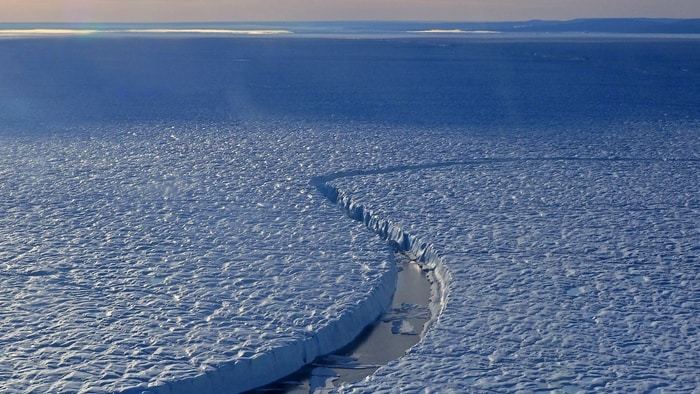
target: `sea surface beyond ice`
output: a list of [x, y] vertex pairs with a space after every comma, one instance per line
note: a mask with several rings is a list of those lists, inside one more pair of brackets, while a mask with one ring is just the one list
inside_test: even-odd
[[389, 306], [395, 285], [396, 265], [392, 247], [330, 202], [335, 195], [355, 219], [381, 219], [432, 248], [426, 264], [436, 264], [445, 290], [440, 316], [418, 345], [365, 381], [340, 390], [362, 392], [429, 387], [436, 390], [691, 391], [700, 389], [700, 178], [700, 40], [684, 36], [476, 36], [354, 38], [159, 36], [14, 37], [0, 42], [0, 392], [107, 392], [149, 389], [155, 392], [234, 392], [267, 384], [348, 343]]

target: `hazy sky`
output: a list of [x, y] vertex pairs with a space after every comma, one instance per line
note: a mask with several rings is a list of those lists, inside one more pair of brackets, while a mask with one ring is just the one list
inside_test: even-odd
[[544, 19], [566, 19], [584, 17], [700, 17], [700, 0], [0, 0], [0, 22], [109, 22], [191, 21], [320, 20], [457, 20], [470, 21]]

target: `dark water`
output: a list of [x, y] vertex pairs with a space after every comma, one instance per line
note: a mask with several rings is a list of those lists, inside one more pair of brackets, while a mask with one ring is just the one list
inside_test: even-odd
[[447, 125], [465, 127], [524, 127], [550, 125], [585, 124], [595, 117], [597, 123], [668, 119], [697, 119], [700, 115], [700, 39], [628, 38], [448, 38], [350, 39], [197, 37], [150, 37], [92, 37], [9, 39], [0, 40], [0, 126], [29, 128], [36, 123], [59, 123], [149, 121], [225, 121], [255, 119], [350, 121], [416, 125]]

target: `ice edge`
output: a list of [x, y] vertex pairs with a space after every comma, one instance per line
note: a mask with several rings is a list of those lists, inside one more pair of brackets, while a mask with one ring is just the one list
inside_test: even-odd
[[286, 346], [279, 347], [264, 353], [216, 366], [211, 370], [194, 377], [166, 382], [153, 386], [139, 386], [118, 392], [126, 394], [147, 393], [202, 393], [241, 392], [261, 387], [274, 382], [297, 371], [320, 356], [332, 353], [352, 342], [368, 325], [372, 323], [388, 309], [395, 290], [397, 268], [392, 264], [391, 269], [383, 276], [381, 284], [370, 292], [364, 301], [355, 305], [344, 314], [311, 334], [304, 341], [295, 341]]

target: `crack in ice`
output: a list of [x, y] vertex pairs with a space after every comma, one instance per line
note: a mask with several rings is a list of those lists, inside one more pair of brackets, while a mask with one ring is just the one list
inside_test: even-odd
[[357, 202], [350, 194], [332, 185], [332, 181], [344, 178], [386, 174], [402, 172], [434, 169], [460, 166], [523, 162], [550, 162], [559, 161], [582, 162], [676, 162], [700, 163], [700, 159], [689, 158], [683, 159], [638, 158], [616, 157], [554, 157], [536, 158], [482, 158], [458, 161], [449, 161], [419, 164], [413, 164], [381, 168], [363, 169], [350, 169], [315, 177], [310, 180], [310, 184], [314, 187], [332, 203], [337, 205], [351, 218], [362, 223], [368, 228], [385, 240], [393, 244], [398, 250], [413, 259], [425, 270], [429, 271], [437, 286], [436, 292], [437, 298], [431, 301], [431, 307], [432, 317], [421, 334], [421, 341], [427, 331], [440, 316], [444, 310], [448, 301], [448, 293], [451, 274], [434, 244], [417, 237], [406, 231], [388, 219], [382, 217], [366, 206]]

